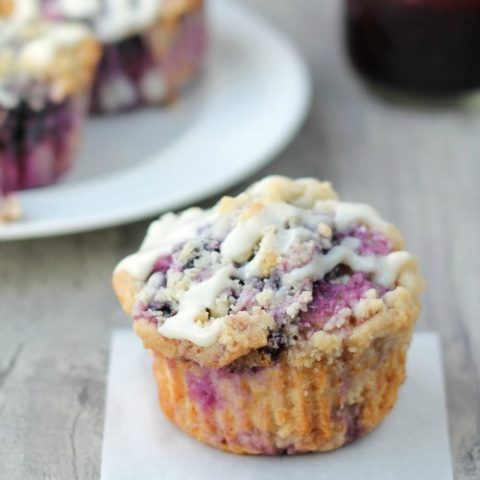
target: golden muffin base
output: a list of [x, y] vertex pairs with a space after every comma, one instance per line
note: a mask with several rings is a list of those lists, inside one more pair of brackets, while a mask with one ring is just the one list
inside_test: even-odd
[[390, 335], [376, 339], [361, 357], [345, 356], [333, 364], [320, 361], [310, 368], [299, 368], [289, 365], [285, 357], [276, 365], [262, 369], [231, 372], [226, 369], [206, 369], [193, 362], [166, 358], [160, 354], [154, 354], [154, 372], [158, 387], [160, 404], [166, 416], [183, 431], [203, 442], [220, 449], [239, 454], [258, 454], [277, 455], [334, 450], [371, 431], [382, 421], [395, 404], [399, 387], [405, 381], [405, 358], [411, 335], [411, 330], [400, 335]]

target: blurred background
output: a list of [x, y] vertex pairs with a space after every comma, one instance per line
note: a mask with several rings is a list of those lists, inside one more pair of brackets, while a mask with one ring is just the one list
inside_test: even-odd
[[[235, 194], [263, 175], [312, 176], [331, 181], [344, 200], [369, 202], [404, 232], [409, 249], [417, 255], [428, 284], [419, 329], [439, 331], [442, 340], [452, 449], [456, 479], [480, 479], [480, 294], [480, 245], [480, 96], [480, 62], [476, 55], [480, 44], [480, 3], [475, 1], [419, 0], [348, 0], [297, 1], [241, 0], [243, 4], [256, 11], [288, 36], [302, 53], [312, 74], [313, 98], [305, 123], [291, 144], [266, 167], [226, 193]], [[77, 235], [0, 244], [0, 444], [9, 451], [2, 463], [11, 478], [34, 478], [31, 472], [43, 472], [35, 478], [73, 478], [92, 479], [98, 477], [103, 424], [105, 385], [111, 329], [130, 325], [113, 296], [109, 279], [117, 261], [138, 247], [149, 221]], [[456, 17], [444, 5], [464, 8]], [[211, 206], [216, 197], [204, 200], [201, 206]], [[434, 14], [437, 7], [449, 13]]]

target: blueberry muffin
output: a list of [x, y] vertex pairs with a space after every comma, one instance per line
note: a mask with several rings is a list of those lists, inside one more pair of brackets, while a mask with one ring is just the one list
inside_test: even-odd
[[161, 104], [175, 96], [188, 83], [194, 78], [202, 62], [206, 43], [206, 24], [203, 0], [134, 0], [130, 1], [106, 0], [41, 0], [44, 14], [52, 18], [64, 18], [83, 21], [90, 25], [103, 45], [103, 55], [97, 72], [93, 90], [91, 108], [95, 113], [113, 113], [131, 109], [144, 105]]
[[139, 251], [123, 260], [114, 271], [113, 286], [125, 311], [133, 318], [134, 329], [152, 353], [161, 407], [169, 419], [187, 433], [208, 444], [235, 453], [276, 455], [332, 450], [354, 440], [376, 427], [393, 407], [405, 375], [406, 354], [420, 308], [419, 299], [423, 286], [415, 258], [404, 250], [401, 234], [369, 205], [341, 202], [329, 184], [312, 179], [291, 180], [283, 177], [267, 177], [235, 198], [225, 197], [210, 210], [190, 209], [178, 215], [168, 214], [153, 222]]
[[4, 194], [16, 190], [47, 185], [58, 179], [69, 167], [77, 149], [83, 126], [90, 86], [100, 53], [98, 45], [84, 25], [64, 23], [50, 23], [39, 20], [35, 0], [10, 1], [4, 0], [0, 12], [0, 193]]

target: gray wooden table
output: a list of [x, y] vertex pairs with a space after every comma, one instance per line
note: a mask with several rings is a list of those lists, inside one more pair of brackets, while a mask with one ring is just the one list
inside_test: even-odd
[[[351, 72], [342, 50], [340, 0], [247, 1], [288, 34], [304, 52], [314, 76], [315, 98], [306, 125], [291, 146], [257, 176], [273, 173], [301, 176], [311, 175], [332, 181], [345, 199], [372, 203], [388, 218], [397, 223], [406, 234], [411, 250], [417, 254], [429, 283], [419, 328], [438, 331], [443, 340], [451, 441], [457, 479], [480, 479], [480, 248], [480, 112], [471, 106], [418, 106], [382, 99], [367, 90]], [[137, 247], [148, 223], [142, 223], [75, 236], [0, 245], [0, 478], [5, 480], [54, 479], [96, 479], [99, 475], [109, 342], [111, 329], [128, 325], [110, 289], [110, 273], [118, 260]]]

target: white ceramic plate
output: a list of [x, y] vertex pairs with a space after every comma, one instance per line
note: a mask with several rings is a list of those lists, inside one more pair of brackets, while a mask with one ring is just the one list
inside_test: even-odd
[[309, 77], [305, 65], [292, 45], [273, 28], [243, 7], [226, 0], [212, 0], [210, 4], [211, 36], [210, 56], [202, 78], [176, 105], [165, 110], [152, 110], [106, 119], [94, 119], [89, 122], [85, 144], [72, 172], [60, 183], [51, 187], [23, 192], [19, 196], [24, 209], [24, 218], [0, 229], [0, 241], [65, 234], [110, 226], [149, 217], [168, 209], [181, 207], [227, 188], [240, 181], [272, 159], [292, 138], [303, 120], [309, 104], [311, 91]]

